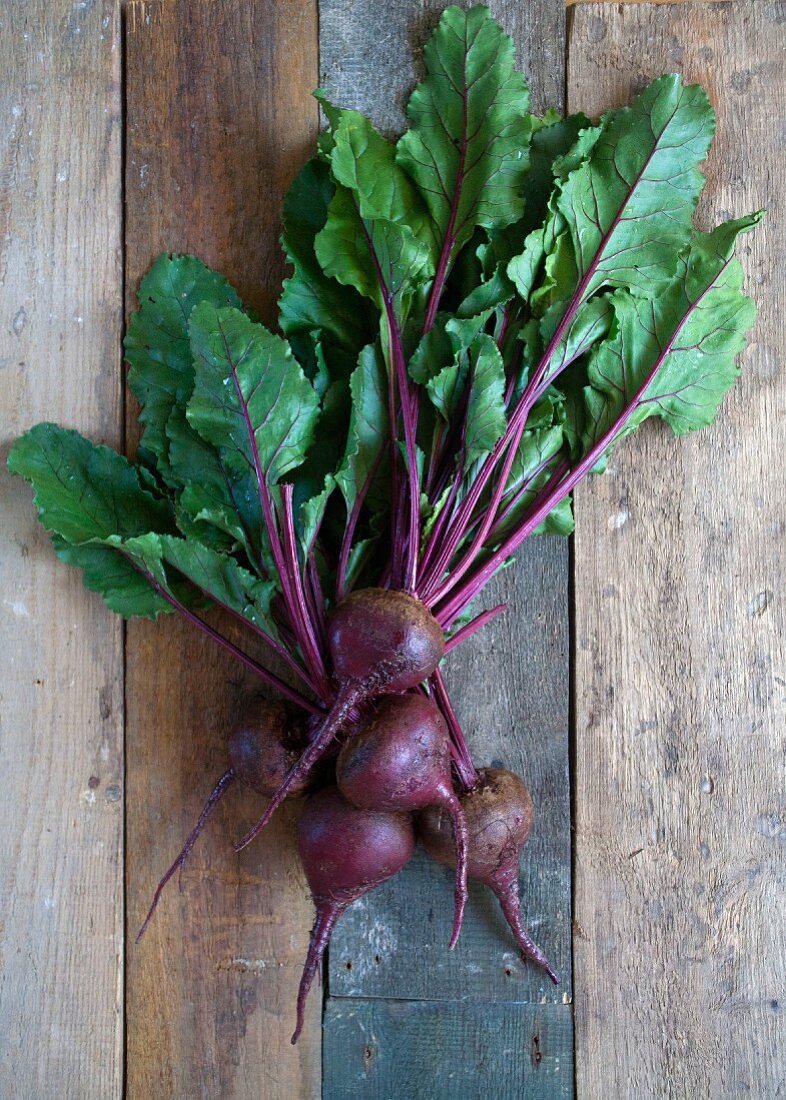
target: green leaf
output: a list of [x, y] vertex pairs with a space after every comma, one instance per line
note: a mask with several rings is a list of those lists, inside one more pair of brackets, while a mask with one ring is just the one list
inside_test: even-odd
[[9, 455], [8, 467], [31, 482], [40, 520], [51, 534], [56, 553], [62, 561], [82, 568], [85, 586], [102, 594], [111, 609], [125, 616], [140, 615], [150, 618], [170, 609], [168, 604], [152, 590], [128, 559], [104, 543], [109, 539], [124, 539], [154, 530], [168, 532], [175, 528], [170, 504], [156, 498], [142, 487], [137, 471], [126, 459], [107, 447], [96, 446], [76, 432], [45, 423], [34, 427], [16, 442]]
[[131, 316], [125, 340], [125, 356], [130, 366], [127, 383], [142, 406], [140, 420], [144, 427], [140, 445], [154, 455], [160, 473], [171, 482], [166, 427], [173, 408], [186, 403], [193, 387], [193, 368], [187, 326], [191, 311], [198, 302], [209, 301], [215, 306], [240, 306], [240, 300], [228, 281], [192, 256], [161, 254], [141, 281], [138, 297], [140, 309]]
[[304, 557], [308, 557], [314, 550], [314, 545], [325, 515], [330, 498], [336, 486], [336, 480], [333, 474], [328, 474], [320, 491], [303, 502], [299, 509], [299, 533]]
[[415, 289], [430, 277], [430, 254], [427, 246], [417, 239], [410, 227], [381, 218], [366, 222], [361, 216], [356, 199], [348, 189], [339, 187], [330, 204], [327, 223], [315, 239], [315, 251], [324, 273], [346, 286], [352, 287], [382, 310], [389, 298], [397, 317], [403, 319], [411, 296]]
[[[175, 569], [213, 601], [236, 613], [274, 637], [278, 634], [270, 610], [271, 602], [278, 588], [272, 582], [259, 579], [243, 568], [230, 556], [216, 552], [194, 540], [186, 540], [168, 536], [146, 536], [149, 554], [156, 554], [168, 566]], [[140, 540], [131, 540], [125, 547], [133, 552], [138, 551]], [[167, 578], [167, 588], [172, 584]]]
[[[581, 284], [580, 297], [585, 300], [603, 285], [636, 289], [645, 295], [674, 274], [677, 254], [690, 237], [692, 217], [704, 180], [698, 166], [705, 159], [715, 129], [714, 114], [705, 92], [698, 85], [684, 86], [678, 74], [668, 74], [651, 83], [631, 106], [612, 111], [603, 118], [601, 129], [587, 157], [567, 175], [560, 188], [556, 204], [571, 234], [560, 238], [559, 249], [570, 246]], [[594, 135], [582, 135], [580, 141], [582, 154]]]
[[318, 413], [318, 398], [293, 356], [287, 343], [235, 309], [216, 309], [207, 302], [193, 309], [189, 326], [195, 371], [194, 392], [187, 409], [188, 421], [205, 440], [219, 448], [224, 466], [240, 474], [253, 470], [258, 481], [263, 480], [270, 486], [301, 463], [312, 440]]
[[589, 127], [589, 121], [585, 115], [578, 113], [563, 118], [554, 112], [548, 112], [544, 119], [532, 118], [533, 131], [530, 145], [528, 173], [526, 179], [526, 202], [523, 222], [527, 233], [542, 225], [548, 214], [548, 205], [554, 186], [554, 181], [565, 168], [570, 151], [579, 148], [581, 152], [580, 160], [587, 154], [583, 146], [577, 146], [579, 135]]
[[531, 231], [525, 239], [523, 251], [509, 261], [507, 268], [507, 275], [514, 285], [517, 292], [524, 302], [528, 301], [533, 288], [538, 278], [545, 254], [543, 229]]
[[282, 243], [289, 261], [294, 267], [294, 274], [284, 281], [282, 295], [279, 303], [281, 328], [288, 337], [318, 332], [332, 378], [349, 377], [361, 347], [371, 339], [366, 308], [361, 297], [350, 287], [342, 286], [324, 273], [315, 253], [315, 239], [326, 223], [329, 204], [335, 192], [328, 165], [314, 157], [300, 171], [293, 182], [284, 202]]
[[361, 218], [368, 222], [382, 220], [409, 227], [431, 256], [427, 276], [433, 274], [438, 248], [434, 235], [434, 226], [420, 195], [407, 174], [396, 161], [396, 148], [376, 131], [369, 120], [356, 111], [340, 111], [340, 121], [334, 132], [334, 146], [331, 156], [332, 171], [336, 180], [354, 193]]
[[[96, 542], [73, 544], [67, 542], [57, 535], [53, 535], [52, 540], [58, 558], [66, 563], [82, 570], [84, 586], [102, 596], [109, 609], [127, 619], [136, 616], [153, 620], [163, 613], [168, 613], [174, 610], [171, 604], [151, 586], [145, 574], [136, 567], [129, 558], [114, 547]], [[182, 592], [181, 597], [188, 598]]]
[[261, 559], [262, 520], [257, 487], [250, 470], [237, 471], [224, 465], [219, 451], [201, 437], [187, 421], [184, 409], [178, 406], [172, 411], [167, 427], [170, 463], [174, 479], [183, 487], [177, 499], [177, 522], [183, 533], [217, 550], [231, 550], [237, 545], [243, 546], [250, 561], [256, 565]]
[[350, 382], [352, 405], [346, 450], [343, 461], [336, 474], [336, 483], [345, 500], [348, 514], [352, 510], [358, 495], [369, 482], [366, 500], [374, 511], [387, 510], [387, 483], [378, 485], [386, 473], [382, 460], [384, 449], [388, 446], [389, 430], [387, 395], [387, 375], [379, 344], [372, 344], [363, 349]]
[[474, 340], [467, 353], [461, 354], [457, 363], [445, 368], [427, 384], [428, 394], [441, 416], [448, 422], [459, 415], [459, 405], [467, 385], [471, 388], [466, 398], [466, 413], [461, 417], [464, 425], [465, 469], [492, 449], [505, 430], [506, 420], [504, 400], [505, 378], [504, 364], [497, 345], [489, 335], [481, 333]]
[[440, 240], [447, 243], [450, 264], [478, 225], [491, 230], [516, 221], [523, 213], [523, 189], [530, 129], [527, 86], [523, 76], [514, 70], [514, 46], [484, 6], [464, 11], [454, 6], [446, 9], [424, 53], [427, 78], [412, 92], [407, 111], [411, 128], [398, 142], [398, 159], [419, 188], [437, 227]]
[[461, 353], [467, 350], [486, 324], [490, 315], [490, 309], [475, 315], [461, 318], [442, 313], [437, 314], [434, 324], [430, 330], [422, 336], [408, 364], [408, 373], [415, 382], [425, 385], [443, 369], [457, 363]]
[[125, 537], [154, 530], [167, 532], [174, 529], [172, 510], [168, 502], [156, 498], [142, 487], [136, 470], [124, 457], [107, 447], [94, 445], [77, 432], [49, 423], [41, 423], [32, 428], [13, 445], [8, 460], [9, 469], [31, 482], [40, 520], [47, 530], [57, 534], [66, 542], [78, 543], [115, 534]]
[[[557, 344], [551, 357], [549, 367], [544, 377], [546, 380], [558, 374], [566, 367], [588, 352], [590, 348], [607, 335], [612, 321], [613, 314], [612, 299], [611, 295], [601, 295], [583, 304], [569, 322], [562, 338]], [[552, 336], [557, 327], [563, 311], [559, 306], [546, 314], [540, 327], [542, 342], [546, 343]]]
[[614, 439], [618, 439], [651, 415], [661, 416], [678, 434], [712, 423], [722, 399], [740, 372], [735, 359], [744, 346], [745, 335], [755, 319], [755, 305], [742, 293], [743, 271], [732, 253], [737, 235], [752, 228], [762, 217], [757, 214], [722, 225], [710, 233], [697, 233], [679, 261], [678, 271], [666, 289], [650, 302], [618, 290], [611, 298], [616, 318], [611, 338], [597, 347], [588, 364], [589, 387], [585, 392], [587, 421], [584, 432], [585, 448], [600, 440], [627, 416]]
[[[526, 302], [544, 255], [542, 223], [548, 212], [547, 204], [554, 185], [553, 163], [575, 143], [580, 128], [588, 123], [581, 113], [564, 119], [551, 113], [542, 120], [532, 116], [533, 133], [530, 147], [529, 168], [525, 182], [525, 205], [523, 217], [513, 224], [492, 232], [489, 241], [477, 248], [483, 271], [483, 280], [461, 303], [457, 311], [460, 316], [470, 316], [483, 310], [495, 308], [509, 301], [516, 291]], [[519, 264], [509, 265], [514, 257], [518, 257]], [[520, 255], [523, 248], [525, 256]]]

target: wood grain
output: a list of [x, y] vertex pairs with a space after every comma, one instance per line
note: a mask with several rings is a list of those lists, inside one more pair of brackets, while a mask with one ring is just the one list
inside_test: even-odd
[[[711, 4], [720, 3], [729, 3], [733, 0], [623, 0], [621, 1], [627, 4], [649, 3], [662, 4], [697, 3]], [[564, 0], [568, 6], [590, 2], [593, 0]], [[619, 3], [620, 0], [598, 0], [598, 2], [607, 3]]]
[[[127, 116], [126, 237], [129, 304], [140, 277], [160, 250], [192, 251], [233, 279], [245, 301], [271, 320], [284, 266], [277, 241], [282, 194], [316, 137], [317, 113], [310, 92], [317, 82], [316, 10], [312, 0], [179, 0], [129, 5], [127, 20]], [[230, 847], [259, 813], [259, 802], [233, 790], [201, 839], [184, 873], [181, 894], [173, 885], [142, 945], [128, 948], [128, 1098], [220, 1096], [224, 1100], [314, 1098], [319, 1095], [320, 1017], [318, 997], [311, 1000], [306, 1030], [297, 1048], [290, 1046], [296, 992], [311, 921], [311, 907], [293, 847], [292, 812], [283, 812], [260, 841], [237, 858]], [[130, 623], [127, 643], [128, 909], [131, 932], [139, 926], [156, 881], [174, 857], [225, 763], [223, 743], [240, 700], [254, 686], [224, 655], [187, 626], [169, 619], [155, 624]]]
[[56, 419], [108, 444], [121, 442], [120, 340], [122, 320], [119, 12], [109, 0], [77, 5], [61, 0], [9, 0], [0, 11], [0, 428], [0, 491], [4, 513], [0, 529], [0, 743], [4, 788], [0, 821], [0, 1096], [48, 1099], [70, 1096], [101, 1100], [120, 1096], [122, 1067], [122, 635], [120, 623], [82, 586], [79, 574], [59, 564], [36, 518], [28, 485], [9, 476], [4, 462], [11, 442], [37, 420]]
[[[472, 1096], [472, 1061], [458, 1093], [458, 1078], [426, 1069], [428, 1045], [423, 1036], [463, 1045], [484, 1014], [458, 1001], [520, 1002], [514, 1007], [489, 1010], [488, 1020], [504, 1019], [509, 1033], [525, 1051], [531, 1011], [523, 1002], [555, 1002], [563, 1020], [555, 1032], [554, 1051], [560, 1087], [572, 1091], [571, 1050], [570, 853], [568, 751], [568, 555], [565, 541], [534, 540], [486, 596], [487, 606], [504, 599], [511, 605], [508, 614], [451, 657], [446, 669], [449, 685], [478, 764], [503, 763], [524, 775], [533, 792], [537, 816], [534, 833], [522, 860], [522, 896], [529, 926], [559, 969], [563, 982], [557, 991], [536, 969], [522, 965], [492, 896], [475, 886], [458, 949], [447, 951], [452, 911], [451, 874], [419, 855], [401, 874], [350, 908], [334, 933], [329, 956], [329, 998], [325, 1026], [325, 1100], [360, 1094], [361, 1080], [372, 1096], [395, 1096], [395, 1073], [402, 1074], [398, 1095]], [[366, 111], [384, 130], [395, 131], [403, 124], [402, 105], [418, 74], [411, 52], [418, 56], [443, 4], [400, 1], [386, 6], [342, 0], [322, 0], [320, 7], [321, 80], [334, 102]], [[495, 3], [490, 6], [519, 46], [521, 65], [530, 78], [534, 105], [561, 104], [564, 72], [562, 0], [531, 4]], [[369, 1079], [356, 1076], [357, 1060], [343, 1057], [351, 1044], [362, 1044], [362, 1031], [374, 1028], [386, 1049]], [[405, 1011], [395, 1000], [380, 1007], [354, 998], [429, 999]], [[504, 1095], [514, 1095], [521, 1063], [513, 1057]], [[406, 1050], [422, 1052], [408, 1061]], [[490, 1044], [500, 1051], [498, 1036]]]
[[773, 1098], [786, 1093], [786, 832], [785, 547], [786, 517], [786, 379], [782, 365], [784, 342], [784, 114], [786, 91], [783, 48], [784, 4], [750, 2], [710, 7], [576, 7], [570, 44], [569, 105], [594, 113], [627, 100], [644, 79], [675, 68], [704, 83], [719, 111], [719, 128], [700, 217], [703, 224], [765, 206], [769, 217], [740, 247], [750, 290], [760, 305], [760, 316], [738, 386], [725, 402], [715, 428], [678, 441], [655, 423], [618, 450], [608, 474], [580, 490], [576, 511], [576, 833], [575, 936], [578, 1094], [584, 1100], [610, 1096], [710, 1098], [742, 1095]]
[[[368, 0], [320, 0], [320, 65], [321, 81], [339, 106], [365, 111], [383, 131], [399, 133], [405, 126], [405, 100], [421, 73], [422, 49], [447, 4], [440, 0], [393, 0], [381, 5]], [[516, 44], [518, 65], [530, 80], [531, 106], [535, 112], [562, 105], [564, 94], [564, 72], [565, 14], [563, 0], [531, 0], [526, 5], [514, 0], [493, 0], [487, 5]], [[456, 5], [465, 9], [473, 5], [465, 0]]]
[[573, 1093], [571, 1016], [556, 1005], [468, 1004], [455, 1001], [440, 1004], [389, 1000], [329, 999], [325, 1019], [324, 1096], [334, 1100], [427, 1100], [444, 1096], [457, 1100], [571, 1100]]

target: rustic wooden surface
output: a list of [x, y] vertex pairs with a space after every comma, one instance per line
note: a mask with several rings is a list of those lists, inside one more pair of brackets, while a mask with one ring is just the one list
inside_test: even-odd
[[760, 303], [760, 316], [739, 382], [712, 429], [678, 441], [656, 423], [619, 449], [608, 475], [580, 489], [576, 510], [576, 820], [575, 939], [578, 1096], [585, 1099], [612, 1096], [710, 1098], [744, 1095], [769, 1100], [786, 1094], [786, 768], [786, 627], [784, 571], [786, 564], [786, 381], [782, 361], [784, 341], [784, 118], [786, 103], [783, 3], [754, 2], [704, 7], [576, 7], [570, 44], [569, 103], [593, 113], [627, 100], [645, 78], [676, 68], [704, 84], [718, 109], [719, 127], [700, 216], [703, 223], [767, 206], [767, 220], [741, 247], [750, 290]]
[[[446, 4], [440, 0], [390, 0], [382, 5], [369, 0], [319, 0], [320, 80], [339, 106], [365, 111], [381, 129], [398, 133], [405, 127], [404, 105], [410, 91], [419, 77], [422, 49]], [[529, 0], [525, 5], [515, 0], [489, 0], [487, 5], [516, 43], [518, 66], [530, 77], [531, 107], [537, 111], [562, 106], [564, 94], [565, 53], [565, 12], [562, 0]], [[459, 8], [474, 6], [466, 0], [460, 0]]]
[[[552, 1069], [536, 1076], [555, 1097], [572, 1094], [570, 894], [570, 805], [568, 763], [568, 555], [565, 541], [536, 539], [486, 596], [486, 604], [509, 601], [510, 612], [450, 658], [446, 676], [478, 764], [499, 762], [526, 776], [537, 808], [536, 827], [522, 859], [522, 897], [529, 927], [560, 973], [562, 984], [556, 989], [536, 968], [522, 965], [493, 895], [476, 883], [458, 949], [447, 951], [452, 915], [452, 876], [420, 854], [401, 874], [351, 907], [334, 933], [329, 955], [329, 999], [325, 1025], [324, 1100], [359, 1094], [361, 1087], [375, 1097], [399, 1095], [468, 1098], [477, 1096], [476, 1063], [470, 1058], [450, 1076], [428, 1045], [449, 1040], [457, 1049], [469, 1042], [485, 1012], [506, 1031], [515, 1050], [498, 1082], [501, 1096], [519, 1096], [530, 1087], [531, 1004], [553, 1003], [555, 1025], [541, 1036], [541, 1057]], [[443, 4], [405, 0], [383, 7], [358, 0], [322, 0], [320, 7], [320, 81], [336, 104], [364, 109], [383, 130], [401, 129], [401, 108], [419, 73], [411, 53], [417, 58]], [[562, 104], [564, 77], [564, 9], [561, 0], [533, 4], [499, 3], [489, 5], [518, 45], [520, 65], [529, 76], [535, 109]], [[345, 1058], [345, 1051], [362, 1051], [372, 1030], [382, 1052], [367, 1072], [362, 1058]], [[400, 1004], [338, 998], [393, 998], [430, 1001], [407, 1009]], [[457, 1002], [521, 1002], [492, 1009]]]
[[573, 1096], [571, 1015], [558, 1005], [477, 1004], [446, 1002], [435, 1012], [433, 1002], [330, 998], [325, 1014], [323, 1096], [328, 1100], [429, 1100], [442, 1096], [457, 1100], [570, 1100]]
[[58, 1098], [68, 1095], [97, 1100], [119, 1095], [122, 1069], [122, 635], [120, 623], [82, 588], [80, 575], [57, 562], [32, 508], [29, 486], [7, 473], [5, 460], [10, 442], [39, 419], [54, 418], [112, 445], [121, 443], [120, 341], [122, 320], [121, 228], [120, 41], [119, 14], [110, 0], [80, 6], [64, 0], [9, 0], [0, 11], [0, 461], [2, 593], [0, 597], [0, 740], [4, 795], [0, 803], [0, 1096]]
[[[627, 4], [647, 3], [664, 4], [679, 4], [692, 3], [709, 4], [739, 2], [739, 0], [622, 0]], [[593, 0], [564, 0], [569, 5], [580, 4], [593, 2]], [[619, 3], [619, 0], [597, 0], [597, 2], [606, 3]]]
[[[651, 425], [619, 451], [610, 476], [580, 490], [575, 558], [576, 1079], [579, 1097], [778, 1097], [786, 1091], [784, 900], [786, 890], [784, 544], [783, 226], [784, 4], [778, 0], [663, 1], [661, 6], [581, 3], [571, 11], [569, 96], [595, 113], [630, 96], [645, 77], [678, 68], [708, 85], [721, 117], [704, 219], [767, 205], [770, 212], [743, 256], [762, 313], [740, 384], [713, 430], [679, 442]], [[0, 745], [7, 793], [0, 822], [0, 1097], [109, 1099], [123, 1094], [123, 631], [75, 573], [58, 564], [34, 519], [29, 490], [1, 465]], [[0, 14], [0, 449], [41, 417], [58, 419], [105, 443], [122, 443], [121, 47], [118, 4], [8, 0]], [[157, 249], [191, 248], [235, 278], [246, 298], [270, 320], [282, 267], [276, 239], [281, 193], [314, 138], [317, 117], [308, 95], [318, 76], [316, 0], [164, 0], [128, 5], [127, 298]], [[142, 947], [128, 946], [127, 1096], [316, 1099], [320, 1094], [319, 996], [312, 995], [307, 1031], [296, 1052], [289, 1045], [293, 999], [311, 915], [284, 814], [263, 843], [236, 859], [228, 846], [258, 808], [235, 791], [196, 848], [180, 894], [173, 887]], [[571, 1008], [530, 1004], [540, 990], [507, 957], [495, 904], [476, 890], [462, 955], [445, 952], [449, 875], [422, 860], [345, 918], [331, 950], [324, 1058], [325, 1100], [429, 1096], [443, 1079], [452, 1097], [569, 1097], [572, 1075]], [[450, 680], [479, 756], [524, 768], [542, 808], [521, 872], [530, 924], [569, 978], [568, 885], [567, 806], [566, 761], [566, 547], [541, 541], [502, 579], [516, 621], [529, 624], [516, 654], [500, 621], [451, 660]], [[151, 891], [223, 766], [222, 731], [250, 681], [192, 633], [170, 621], [128, 629], [128, 928], [135, 932]], [[399, 44], [421, 45], [438, 4], [401, 0], [373, 10], [366, 0], [322, 0], [323, 76], [341, 103], [369, 107], [386, 128], [399, 125], [395, 113], [380, 113], [385, 86], [409, 86], [414, 74]], [[518, 38], [538, 108], [560, 101], [564, 72], [561, 5], [504, 2], [494, 8]], [[549, 752], [532, 756], [518, 731], [545, 730]], [[407, 941], [391, 942], [389, 932], [408, 906]], [[499, 750], [515, 723], [517, 756]]]
[[[310, 93], [317, 81], [316, 9], [311, 0], [181, 0], [129, 4], [127, 22], [126, 246], [128, 309], [139, 278], [160, 250], [192, 251], [235, 281], [244, 300], [271, 321], [283, 271], [278, 239], [282, 194], [316, 138], [317, 113]], [[260, 803], [233, 790], [202, 837], [184, 873], [182, 894], [172, 884], [141, 946], [127, 945], [127, 1094], [129, 1099], [217, 1097], [227, 1100], [314, 1098], [319, 1095], [320, 998], [311, 998], [305, 1032], [297, 1048], [290, 1046], [295, 997], [313, 913], [294, 851], [291, 810], [283, 811], [263, 838], [238, 858], [230, 847], [258, 815]], [[139, 926], [156, 881], [176, 853], [225, 763], [223, 743], [239, 699], [254, 686], [227, 657], [190, 627], [167, 617], [158, 623], [130, 623], [127, 636], [127, 903], [130, 934]], [[129, 436], [134, 435], [134, 410], [129, 410]]]

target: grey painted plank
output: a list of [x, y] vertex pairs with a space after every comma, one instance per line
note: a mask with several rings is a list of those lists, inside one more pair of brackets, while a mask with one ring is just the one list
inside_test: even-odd
[[[475, 888], [460, 945], [453, 954], [446, 951], [453, 897], [449, 873], [419, 856], [404, 873], [351, 908], [334, 935], [330, 953], [329, 983], [330, 995], [530, 1002], [570, 1000], [570, 817], [568, 759], [568, 561], [566, 544], [552, 538], [533, 542], [486, 596], [487, 607], [503, 598], [511, 604], [508, 614], [451, 657], [447, 669], [448, 683], [479, 765], [499, 761], [521, 773], [531, 787], [536, 809], [536, 827], [521, 864], [526, 919], [564, 979], [556, 991], [534, 968], [522, 966], [492, 897]], [[444, 4], [403, 0], [382, 6], [358, 0], [322, 0], [320, 7], [320, 80], [335, 103], [364, 110], [386, 131], [402, 127], [401, 106], [417, 75], [416, 57]], [[550, 104], [561, 106], [564, 77], [564, 8], [562, 0], [543, 0], [531, 3], [491, 3], [491, 8], [518, 44], [520, 61], [531, 80], [535, 110]], [[570, 1046], [569, 1023], [565, 1041]]]
[[[320, 82], [336, 105], [366, 112], [381, 129], [398, 133], [403, 129], [405, 100], [420, 75], [419, 61], [423, 46], [447, 4], [442, 0], [390, 0], [382, 5], [368, 0], [321, 0], [319, 5], [320, 27]], [[563, 105], [565, 64], [565, 0], [491, 0], [487, 5], [516, 44], [519, 66], [530, 80], [532, 109], [538, 112]], [[473, 5], [462, 1], [459, 6], [467, 9]]]
[[568, 1100], [572, 1095], [572, 1060], [570, 1012], [558, 1006], [405, 1002], [364, 1000], [331, 1000], [326, 1015], [323, 1071], [325, 1094], [333, 1100], [429, 1100], [448, 1095], [455, 1100]]

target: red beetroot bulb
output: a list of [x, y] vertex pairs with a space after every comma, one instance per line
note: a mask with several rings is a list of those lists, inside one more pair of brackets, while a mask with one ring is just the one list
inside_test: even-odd
[[354, 708], [379, 695], [400, 694], [415, 687], [432, 675], [444, 654], [444, 636], [440, 626], [422, 602], [405, 591], [375, 588], [354, 591], [338, 604], [327, 625], [328, 645], [338, 690], [333, 706], [312, 738], [305, 752], [289, 771], [259, 821], [236, 846], [237, 851], [249, 844], [268, 822], [293, 785], [299, 783], [325, 751], [334, 737], [343, 727]]
[[348, 803], [334, 786], [322, 789], [306, 803], [298, 828], [298, 849], [316, 909], [316, 916], [297, 999], [297, 1020], [292, 1042], [296, 1042], [302, 1030], [306, 998], [336, 922], [350, 904], [401, 870], [413, 855], [415, 842], [413, 822], [410, 814], [360, 809]]
[[[461, 797], [468, 833], [468, 875], [489, 886], [496, 895], [522, 954], [540, 966], [556, 985], [558, 978], [546, 957], [532, 939], [522, 920], [518, 884], [519, 854], [530, 833], [533, 817], [532, 799], [526, 786], [518, 776], [504, 769], [487, 768], [478, 770], [479, 783]], [[430, 807], [419, 814], [419, 836], [426, 851], [435, 859], [449, 866], [455, 866], [455, 848], [453, 840], [451, 816], [441, 807]]]
[[433, 805], [443, 806], [449, 815], [453, 826], [456, 874], [454, 924], [450, 947], [457, 943], [467, 896], [467, 829], [462, 806], [452, 786], [450, 743], [447, 725], [438, 708], [422, 693], [387, 697], [380, 701], [368, 724], [343, 745], [336, 762], [336, 781], [341, 794], [359, 808], [395, 811], [417, 811]]

